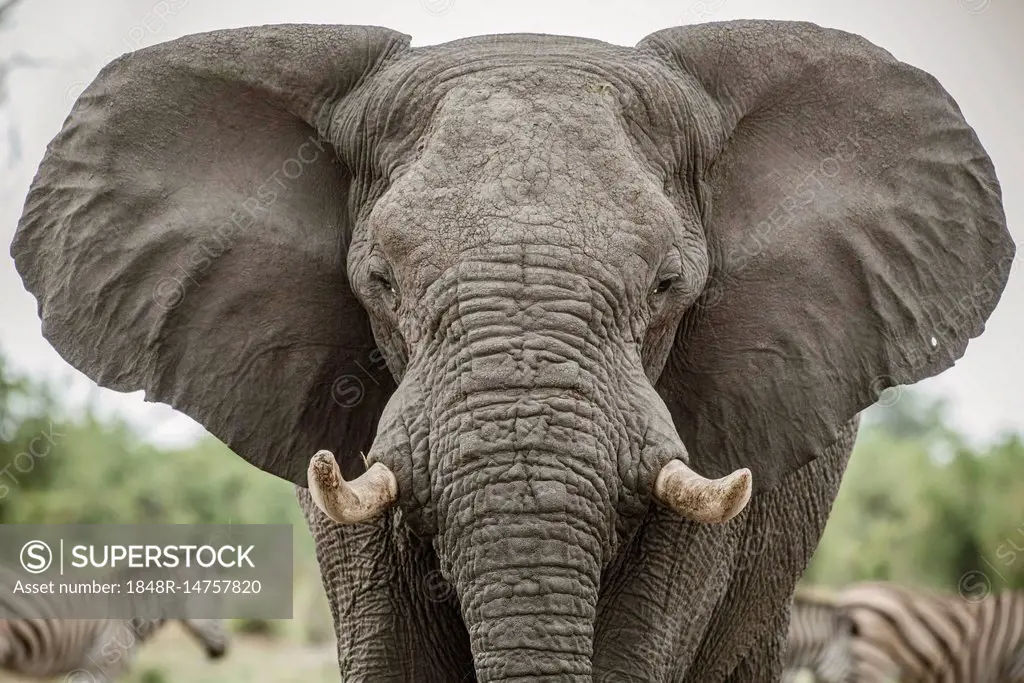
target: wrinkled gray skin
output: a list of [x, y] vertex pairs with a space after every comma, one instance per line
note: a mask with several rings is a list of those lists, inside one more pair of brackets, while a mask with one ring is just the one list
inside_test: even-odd
[[[342, 678], [350, 681], [777, 681], [792, 591], [819, 539], [853, 443], [857, 415], [886, 387], [937, 375], [961, 356], [1002, 295], [1013, 253], [992, 164], [951, 98], [933, 79], [856, 36], [805, 24], [753, 21], [669, 28], [629, 48], [576, 38], [529, 35], [489, 36], [412, 49], [407, 36], [377, 27], [275, 26], [200, 34], [142, 50], [109, 65], [82, 96], [39, 168], [11, 251], [27, 287], [38, 299], [44, 334], [68, 361], [107, 388], [139, 390], [192, 416], [256, 466], [298, 484], [335, 616]], [[308, 458], [321, 447], [333, 450], [347, 480], [380, 461], [398, 478], [397, 505], [366, 525], [338, 526], [312, 505], [305, 487]], [[657, 472], [674, 457], [712, 478], [749, 466], [755, 493], [745, 511], [723, 525], [684, 520], [651, 496]]]

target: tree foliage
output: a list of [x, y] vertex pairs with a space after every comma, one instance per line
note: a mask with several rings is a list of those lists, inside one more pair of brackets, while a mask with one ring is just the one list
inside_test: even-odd
[[0, 523], [293, 523], [305, 526], [290, 483], [268, 476], [241, 459], [215, 438], [208, 437], [187, 448], [163, 449], [153, 445], [124, 421], [116, 419], [99, 420], [91, 411], [77, 416], [62, 412], [49, 387], [11, 373], [0, 359]]
[[948, 405], [904, 390], [891, 407], [874, 406], [868, 413], [821, 542], [805, 577], [808, 582], [839, 586], [855, 580], [882, 579], [956, 592], [963, 578], [980, 572], [995, 590], [1024, 587], [1024, 446], [1018, 434], [1005, 434], [983, 448], [973, 449], [947, 422]]

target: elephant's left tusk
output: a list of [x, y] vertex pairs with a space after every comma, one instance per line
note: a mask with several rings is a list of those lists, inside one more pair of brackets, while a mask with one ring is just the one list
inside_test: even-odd
[[745, 507], [750, 499], [752, 487], [752, 476], [749, 469], [743, 468], [719, 479], [710, 480], [696, 473], [680, 460], [674, 458], [662, 468], [655, 483], [654, 495], [667, 506], [685, 518], [704, 523], [723, 523], [731, 519]]
[[321, 511], [335, 522], [342, 524], [352, 524], [366, 521], [375, 517], [394, 504], [398, 495], [397, 481], [393, 473], [384, 465], [378, 462], [369, 467], [367, 471], [351, 482], [346, 482], [342, 476], [333, 454], [326, 450], [320, 450], [311, 458], [307, 473], [308, 487], [314, 502]]

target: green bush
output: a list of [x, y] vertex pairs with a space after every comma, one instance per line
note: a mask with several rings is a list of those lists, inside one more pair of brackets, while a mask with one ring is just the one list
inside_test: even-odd
[[[0, 354], [0, 470], [6, 466], [7, 477], [0, 476], [0, 523], [60, 524], [65, 523], [244, 524], [280, 523], [292, 524], [296, 575], [318, 575], [313, 542], [296, 500], [293, 485], [257, 470], [210, 435], [188, 448], [164, 449], [152, 445], [121, 419], [99, 419], [92, 413], [73, 415], [62, 411], [48, 386], [11, 373]], [[262, 627], [242, 625], [251, 632], [282, 629], [279, 623]], [[327, 609], [322, 587], [312, 598]]]
[[871, 408], [866, 418], [827, 526], [804, 580], [837, 587], [856, 580], [883, 579], [955, 592], [962, 577], [972, 572], [983, 572], [996, 590], [1024, 587], [1024, 453], [1019, 435], [1005, 435], [980, 450], [969, 447], [961, 436], [947, 425], [945, 405], [903, 390], [895, 406]]
[[138, 683], [170, 683], [167, 674], [162, 669], [152, 668], [145, 668], [138, 672]]
[[263, 473], [234, 454], [221, 442], [208, 436], [191, 447], [171, 450], [151, 446], [123, 420], [100, 420], [90, 413], [74, 417], [59, 412], [51, 392], [45, 386], [11, 374], [0, 358], [0, 430], [4, 437], [0, 450], [0, 468], [7, 466], [6, 492], [0, 500], [0, 523], [291, 523], [305, 527], [291, 484]]

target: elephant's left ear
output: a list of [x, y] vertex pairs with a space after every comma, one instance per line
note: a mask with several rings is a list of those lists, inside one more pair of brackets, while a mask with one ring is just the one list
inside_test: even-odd
[[36, 297], [44, 336], [68, 362], [102, 386], [119, 391], [145, 391], [147, 400], [164, 402], [193, 418], [256, 467], [305, 487], [310, 456], [324, 447], [336, 453], [346, 479], [359, 475], [380, 415], [395, 385], [380, 356], [368, 317], [351, 286], [346, 259], [356, 219], [351, 189], [363, 172], [365, 131], [346, 124], [375, 78], [408, 49], [410, 37], [379, 26], [267, 25], [189, 35], [127, 54], [108, 64], [82, 94], [41, 160], [10, 250], [27, 290]]
[[637, 48], [669, 64], [693, 99], [679, 105], [704, 117], [703, 193], [710, 207], [704, 216], [712, 267], [707, 291], [679, 325], [675, 345], [657, 385], [696, 463], [706, 475], [719, 476], [744, 466], [752, 468], [756, 490], [764, 491], [829, 447], [844, 424], [892, 385], [913, 383], [944, 371], [964, 354], [968, 341], [981, 333], [1006, 284], [1015, 249], [1006, 227], [998, 182], [990, 159], [950, 95], [932, 77], [857, 36], [800, 22], [740, 21], [673, 28], [647, 36]]

